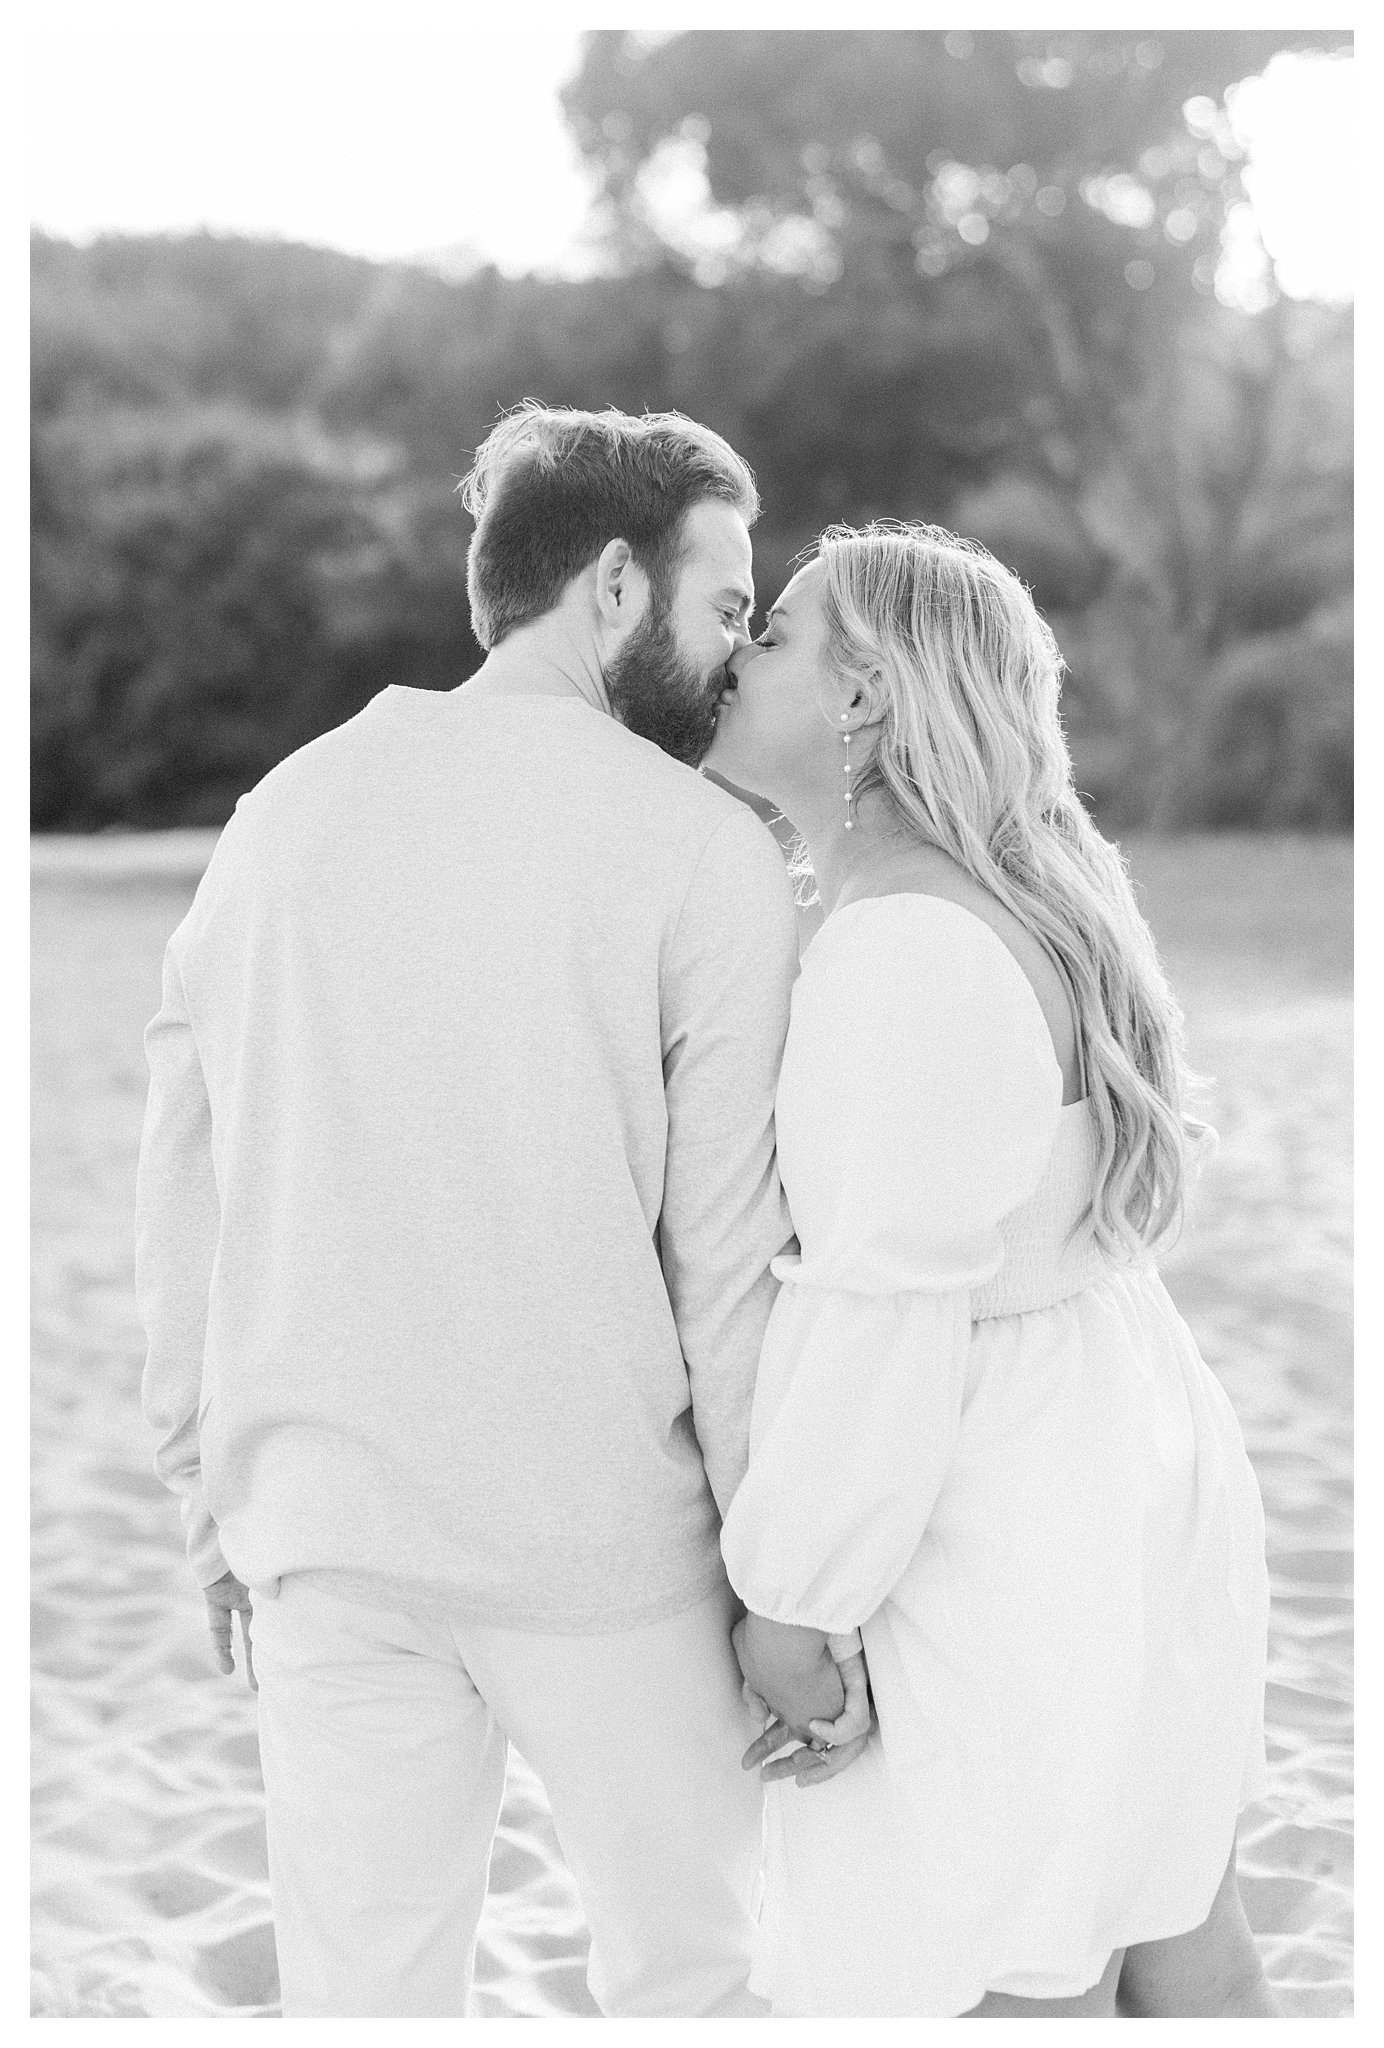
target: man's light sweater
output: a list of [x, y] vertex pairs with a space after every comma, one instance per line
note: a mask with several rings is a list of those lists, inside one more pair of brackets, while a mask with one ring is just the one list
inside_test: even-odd
[[229, 1569], [250, 1585], [296, 1570], [330, 1570], [359, 1592], [383, 1576], [443, 1596], [469, 1620], [569, 1633], [622, 1628], [678, 1611], [719, 1580], [718, 1524], [745, 1469], [753, 1376], [775, 1286], [767, 1267], [792, 1239], [774, 1162], [772, 1108], [797, 954], [791, 890], [773, 837], [735, 800], [579, 699], [393, 689], [276, 768], [237, 807], [165, 959], [162, 1007], [145, 1034], [151, 1076], [138, 1186], [137, 1285], [147, 1336], [144, 1411], [162, 1436], [157, 1469], [181, 1498], [191, 1566], [204, 1586]]

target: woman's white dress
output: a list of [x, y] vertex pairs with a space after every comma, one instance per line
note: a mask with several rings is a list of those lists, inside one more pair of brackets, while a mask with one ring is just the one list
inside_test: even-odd
[[749, 1609], [785, 1622], [863, 1634], [880, 1728], [861, 1760], [823, 1787], [772, 1786], [758, 1988], [779, 2015], [951, 2015], [993, 1990], [1039, 1998], [1075, 1995], [1098, 1980], [1114, 1948], [1191, 1929], [1206, 1917], [1231, 1850], [1238, 1809], [1263, 1790], [1263, 1699], [1268, 1597], [1261, 1501], [1234, 1414], [1152, 1267], [1111, 1264], [1081, 1225], [1092, 1190], [1096, 1143], [1085, 1104], [1061, 1105], [1062, 1083], [1045, 1017], [1025, 973], [987, 924], [953, 903], [912, 893], [861, 900], [832, 914], [807, 950], [795, 993], [776, 1111], [780, 1165], [801, 1252], [784, 1260], [755, 1390], [749, 1469], [722, 1531], [727, 1572]]

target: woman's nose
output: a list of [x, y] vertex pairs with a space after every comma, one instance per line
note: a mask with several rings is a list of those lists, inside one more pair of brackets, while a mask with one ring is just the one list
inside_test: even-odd
[[738, 683], [745, 669], [753, 660], [757, 659], [761, 651], [753, 642], [748, 640], [734, 651], [727, 664], [730, 673]]

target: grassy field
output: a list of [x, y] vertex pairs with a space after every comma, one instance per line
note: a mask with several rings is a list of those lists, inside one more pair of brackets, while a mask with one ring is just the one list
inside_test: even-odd
[[[175, 1505], [155, 1480], [137, 1398], [142, 1348], [132, 1289], [131, 1205], [145, 1082], [141, 1029], [158, 1004], [161, 948], [189, 902], [206, 840], [179, 834], [152, 848], [146, 840], [35, 846], [33, 899], [35, 1891], [35, 2011], [46, 2015], [269, 2016], [277, 2010], [253, 1701], [211, 1666], [199, 1599], [185, 1571]], [[1187, 1015], [1192, 1061], [1210, 1079], [1205, 1108], [1221, 1134], [1184, 1241], [1165, 1268], [1169, 1284], [1239, 1413], [1265, 1496], [1274, 1600], [1269, 1683], [1270, 1793], [1244, 1822], [1242, 1864], [1249, 1915], [1290, 2014], [1337, 2016], [1350, 2011], [1350, 1282], [1351, 846], [1341, 841], [1219, 838], [1133, 845], [1134, 875]], [[514, 1763], [478, 1957], [478, 2010], [494, 2015], [587, 2012], [582, 1921], [535, 1779]]]

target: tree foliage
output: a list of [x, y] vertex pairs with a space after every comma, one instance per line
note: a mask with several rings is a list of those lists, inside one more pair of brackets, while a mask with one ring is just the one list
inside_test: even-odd
[[820, 289], [839, 280], [868, 319], [882, 303], [937, 322], [945, 305], [963, 325], [989, 335], [1018, 373], [1000, 403], [1023, 389], [1019, 417], [1058, 441], [1099, 428], [1140, 377], [1145, 357], [1193, 292], [1209, 293], [1226, 212], [1241, 197], [1240, 150], [1221, 102], [1226, 89], [1284, 49], [1345, 41], [1313, 33], [1218, 31], [1168, 35], [1128, 31], [838, 31], [690, 32], [652, 46], [631, 31], [598, 31], [564, 100], [577, 137], [600, 177], [610, 240], [628, 264], [670, 246], [649, 215], [650, 174], [670, 158], [701, 163], [718, 243], [697, 253], [696, 221], [680, 252], [693, 271], [780, 270]]

